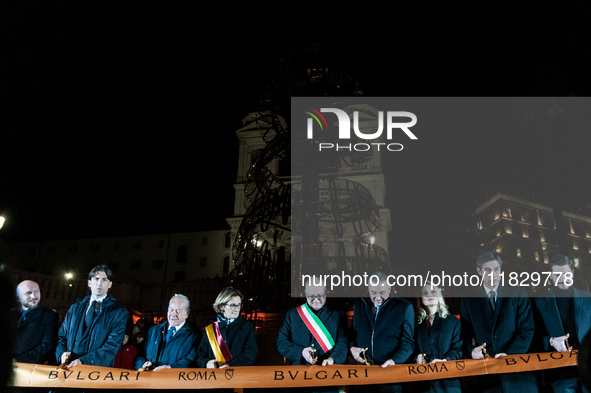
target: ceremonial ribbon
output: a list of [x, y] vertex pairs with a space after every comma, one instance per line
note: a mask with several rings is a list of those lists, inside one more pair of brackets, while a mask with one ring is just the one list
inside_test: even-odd
[[298, 313], [306, 325], [309, 330], [321, 346], [325, 353], [327, 353], [332, 349], [334, 345], [334, 341], [330, 334], [324, 325], [320, 320], [310, 309], [307, 303], [297, 308]]
[[212, 349], [218, 363], [220, 367], [226, 364], [233, 359], [233, 358], [220, 332], [218, 322], [214, 322], [206, 327], [207, 336]]
[[137, 371], [87, 365], [76, 365], [69, 369], [58, 369], [54, 366], [19, 363], [14, 364], [15, 375], [11, 386], [20, 387], [40, 387], [52, 390], [59, 388], [102, 389], [204, 389], [227, 388], [277, 388], [385, 384], [456, 378], [490, 374], [499, 374], [532, 371], [577, 365], [577, 351], [563, 352], [535, 353], [477, 360], [468, 359], [447, 361], [430, 364], [405, 364], [386, 367], [353, 365], [311, 366], [273, 366], [231, 367], [220, 369], [189, 368], [185, 369], [163, 369], [156, 371]]

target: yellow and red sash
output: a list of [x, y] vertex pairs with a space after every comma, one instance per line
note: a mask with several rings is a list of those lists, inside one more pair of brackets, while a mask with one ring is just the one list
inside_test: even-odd
[[219, 324], [217, 321], [207, 326], [206, 329], [207, 336], [212, 349], [219, 366], [220, 367], [230, 362], [233, 358], [220, 332], [219, 328]]

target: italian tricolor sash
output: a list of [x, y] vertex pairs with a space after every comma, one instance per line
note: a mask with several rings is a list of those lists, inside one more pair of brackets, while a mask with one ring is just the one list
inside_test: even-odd
[[220, 332], [218, 322], [214, 322], [206, 327], [206, 331], [208, 338], [210, 344], [216, 359], [219, 367], [223, 366], [233, 359], [233, 358]]
[[334, 341], [330, 334], [324, 325], [320, 320], [310, 309], [307, 303], [297, 308], [298, 313], [308, 328], [315, 338], [320, 344], [325, 353], [327, 353], [332, 349], [334, 345]]

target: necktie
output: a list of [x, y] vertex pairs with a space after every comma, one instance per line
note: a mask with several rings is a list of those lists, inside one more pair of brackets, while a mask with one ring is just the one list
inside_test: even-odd
[[93, 320], [95, 316], [99, 314], [100, 306], [101, 308], [101, 303], [96, 301], [94, 299], [86, 314], [85, 319], [86, 326], [89, 327], [92, 323]]
[[168, 343], [173, 336], [175, 335], [176, 329], [174, 326], [170, 328], [166, 337], [166, 341], [164, 342]]
[[26, 320], [26, 315], [31, 311], [29, 310], [22, 310], [20, 319], [19, 319], [18, 323], [18, 327], [20, 327], [22, 323]]
[[491, 290], [489, 293], [489, 298], [492, 310], [494, 311], [495, 309], [495, 304], [496, 300], [495, 296], [495, 292]]

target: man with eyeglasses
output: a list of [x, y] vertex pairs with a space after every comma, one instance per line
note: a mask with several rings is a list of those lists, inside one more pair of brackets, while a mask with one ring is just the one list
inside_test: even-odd
[[91, 291], [91, 295], [71, 306], [61, 326], [58, 336], [58, 345], [56, 349], [56, 357], [58, 364], [70, 368], [78, 364], [84, 364], [98, 366], [112, 367], [116, 356], [122, 344], [126, 328], [127, 310], [122, 306], [118, 304], [117, 300], [107, 293], [112, 286], [112, 271], [105, 265], [97, 265], [90, 271], [88, 278], [88, 286]]
[[324, 366], [344, 363], [347, 356], [347, 320], [344, 312], [333, 310], [326, 305], [326, 285], [320, 285], [308, 279], [305, 284], [306, 303], [289, 311], [279, 332], [279, 336], [276, 342], [276, 349], [284, 357], [291, 360], [293, 365], [309, 365], [316, 364]]
[[[370, 277], [368, 288], [369, 299], [365, 298], [357, 299], [354, 304], [353, 314], [353, 321], [350, 338], [351, 344], [350, 350], [354, 359], [360, 363], [380, 365], [384, 367], [405, 363], [412, 356], [414, 348], [414, 310], [411, 303], [403, 299], [390, 296], [391, 289], [387, 282], [387, 276], [381, 272], [375, 272]], [[365, 391], [372, 392], [402, 392], [402, 384], [382, 384], [356, 387], [355, 391], [361, 392]]]
[[197, 334], [194, 330], [190, 328], [186, 322], [190, 311], [189, 307], [190, 303], [188, 298], [181, 294], [177, 294], [170, 299], [167, 315], [167, 321], [161, 324], [153, 326], [149, 329], [147, 340], [145, 340], [145, 350], [142, 355], [137, 357], [134, 363], [135, 369], [150, 370], [157, 371], [162, 369], [171, 368], [185, 368], [189, 367], [196, 357], [196, 344]]

